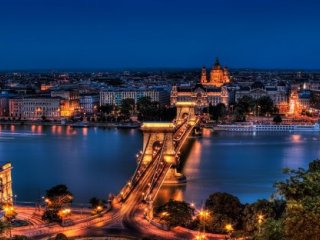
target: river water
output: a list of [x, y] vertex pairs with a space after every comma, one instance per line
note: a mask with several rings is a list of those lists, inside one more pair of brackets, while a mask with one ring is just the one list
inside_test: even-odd
[[[8, 161], [12, 162], [13, 168], [13, 190], [17, 197], [16, 201], [39, 201], [47, 189], [57, 184], [66, 184], [75, 196], [75, 202], [87, 203], [91, 197], [106, 198], [109, 192], [118, 193], [121, 187], [128, 181], [136, 166], [135, 154], [142, 149], [142, 133], [137, 129], [122, 129], [82, 128], [74, 129], [70, 127], [56, 126], [19, 126], [7, 125], [0, 128], [0, 162], [4, 163]], [[217, 191], [227, 192], [238, 196], [242, 202], [252, 202], [258, 199], [267, 198], [273, 193], [273, 182], [283, 179], [282, 169], [286, 167], [294, 168], [307, 167], [310, 161], [320, 157], [320, 138], [319, 133], [226, 133], [214, 133], [205, 128], [202, 137], [191, 137], [185, 147], [183, 157], [184, 163], [182, 171], [187, 177], [188, 182], [185, 186], [173, 187], [163, 187], [159, 193], [158, 204], [171, 198], [182, 199], [201, 205], [210, 194]]]

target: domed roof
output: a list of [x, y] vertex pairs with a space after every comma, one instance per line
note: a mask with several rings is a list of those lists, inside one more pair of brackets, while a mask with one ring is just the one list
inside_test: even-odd
[[218, 58], [216, 58], [213, 68], [214, 69], [222, 69], [222, 67], [221, 66]]
[[251, 85], [252, 90], [253, 89], [264, 89], [264, 87], [265, 87], [263, 83], [259, 81], [257, 81], [255, 82]]

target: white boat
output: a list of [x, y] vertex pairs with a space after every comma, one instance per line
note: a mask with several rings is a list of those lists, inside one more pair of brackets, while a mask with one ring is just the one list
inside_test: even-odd
[[318, 123], [311, 125], [295, 125], [273, 124], [255, 124], [251, 123], [253, 124], [236, 124], [222, 125], [218, 125], [214, 127], [214, 130], [219, 131], [226, 131], [247, 132], [266, 132], [270, 131], [279, 132], [318, 132], [320, 131], [320, 127], [319, 123]]

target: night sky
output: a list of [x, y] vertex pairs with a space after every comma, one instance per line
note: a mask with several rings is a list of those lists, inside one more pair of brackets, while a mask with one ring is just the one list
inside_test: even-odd
[[313, 0], [173, 0], [34, 0], [0, 0], [0, 70], [70, 69], [148, 68], [197, 68], [203, 65], [211, 66], [218, 55], [223, 64], [233, 68], [297, 68], [320, 69], [320, 1]]

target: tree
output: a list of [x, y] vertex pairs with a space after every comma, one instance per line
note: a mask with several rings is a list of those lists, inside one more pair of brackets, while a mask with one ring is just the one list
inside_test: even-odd
[[316, 197], [306, 197], [301, 200], [289, 200], [287, 204], [287, 209], [284, 218], [284, 231], [287, 238], [291, 240], [299, 240], [303, 239], [318, 240], [320, 235], [320, 196]]
[[299, 170], [284, 169], [285, 174], [289, 175], [289, 178], [284, 181], [275, 183], [277, 190], [278, 194], [284, 196], [286, 200], [301, 200], [307, 197], [316, 197], [320, 196], [320, 160], [313, 160], [309, 165], [308, 171], [302, 168], [297, 169]]
[[128, 98], [127, 99], [123, 99], [121, 102], [120, 109], [120, 113], [127, 119], [131, 118], [130, 117], [134, 111], [135, 107], [135, 103], [134, 99]]
[[282, 220], [277, 220], [270, 218], [265, 221], [265, 223], [263, 223], [261, 227], [261, 231], [255, 233], [253, 239], [256, 240], [284, 240], [286, 239], [284, 235], [283, 229], [283, 225]]
[[234, 121], [238, 121], [241, 122], [246, 121], [246, 113], [243, 107], [239, 105], [236, 105], [234, 109]]
[[264, 115], [269, 114], [273, 113], [274, 109], [274, 107], [273, 100], [268, 96], [263, 96], [256, 100], [256, 105], [257, 115], [262, 116], [266, 116]]
[[113, 105], [109, 104], [106, 104], [98, 107], [98, 111], [104, 114], [108, 114], [107, 115], [111, 113], [113, 109]]
[[[242, 226], [244, 231], [250, 234], [258, 230], [263, 222], [269, 219], [279, 219], [283, 214], [285, 206], [285, 202], [277, 200], [270, 202], [272, 201], [262, 200], [258, 200], [258, 201], [251, 204], [248, 204], [244, 207], [242, 215]], [[262, 218], [259, 220], [260, 216]]]
[[217, 121], [225, 117], [227, 112], [227, 110], [225, 105], [226, 104], [220, 103], [215, 106], [209, 105], [209, 112], [213, 120]]
[[137, 110], [139, 111], [143, 111], [150, 106], [152, 102], [150, 97], [148, 96], [143, 96], [145, 97], [140, 97], [137, 101]]
[[194, 209], [187, 203], [183, 201], [177, 201], [170, 199], [167, 203], [159, 207], [155, 210], [156, 215], [159, 216], [160, 220], [164, 221], [165, 222], [170, 226], [168, 227], [174, 227], [179, 225], [182, 226], [187, 226], [192, 223], [192, 218], [194, 214]]
[[246, 114], [252, 111], [253, 111], [253, 110], [255, 106], [255, 101], [252, 97], [248, 96], [244, 95], [246, 96], [244, 96], [238, 100], [238, 104], [237, 102], [236, 106], [240, 106]]
[[284, 197], [287, 201], [287, 207], [285, 213], [283, 222], [285, 235], [288, 239], [293, 240], [307, 239], [314, 240], [318, 240], [320, 235], [320, 183], [320, 160], [315, 160], [309, 164], [309, 168], [307, 170], [300, 168], [297, 170], [285, 169], [284, 172], [289, 175], [289, 178], [284, 181], [276, 183], [277, 193]]
[[48, 220], [50, 222], [61, 222], [62, 219], [60, 214], [59, 213], [60, 210], [65, 207], [70, 203], [72, 202], [73, 198], [73, 197], [72, 193], [68, 190], [67, 186], [61, 184], [56, 186], [55, 186], [46, 191], [45, 199], [46, 205], [47, 203], [46, 209], [42, 217], [44, 220]]
[[246, 119], [246, 114], [252, 112], [255, 106], [255, 102], [253, 98], [245, 95], [241, 98], [240, 98], [234, 108], [234, 120], [237, 121], [245, 121]]
[[273, 122], [276, 123], [277, 123], [277, 124], [282, 122], [282, 119], [280, 115], [276, 115], [275, 117], [274, 115]]
[[90, 203], [92, 208], [94, 211], [94, 213], [98, 213], [102, 211], [103, 210], [105, 206], [105, 202], [102, 200], [95, 197], [94, 197], [90, 199], [89, 203]]
[[242, 207], [243, 207], [238, 198], [232, 195], [227, 193], [218, 192], [209, 196], [209, 197], [206, 201], [205, 205], [205, 209], [209, 210], [209, 211], [213, 217], [209, 219], [212, 220], [208, 226], [209, 230], [213, 232], [225, 232], [225, 224], [231, 224], [235, 227], [240, 227]]

